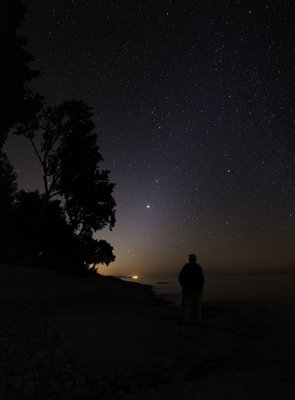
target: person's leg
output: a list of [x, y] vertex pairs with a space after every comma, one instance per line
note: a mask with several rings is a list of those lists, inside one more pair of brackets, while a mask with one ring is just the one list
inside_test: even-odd
[[200, 322], [201, 322], [202, 314], [202, 307], [201, 303], [202, 299], [202, 295], [200, 294], [198, 295], [197, 296], [197, 303], [196, 307], [197, 321]]
[[190, 318], [190, 312], [191, 296], [183, 294], [182, 303], [182, 322], [187, 323], [189, 322]]
[[200, 294], [195, 294], [193, 297], [193, 305], [197, 320], [197, 322], [201, 322], [201, 305], [202, 295]]

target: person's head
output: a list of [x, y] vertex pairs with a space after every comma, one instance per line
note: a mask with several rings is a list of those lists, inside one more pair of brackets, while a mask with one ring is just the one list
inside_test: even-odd
[[191, 263], [195, 263], [197, 259], [197, 256], [194, 254], [189, 254], [189, 262]]

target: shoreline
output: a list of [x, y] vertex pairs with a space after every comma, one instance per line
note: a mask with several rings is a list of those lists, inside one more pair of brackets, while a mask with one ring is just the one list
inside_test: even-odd
[[[204, 322], [202, 327], [182, 326], [177, 323], [181, 309], [179, 305], [169, 304], [154, 293], [152, 287], [135, 282], [130, 283], [114, 278], [99, 278], [95, 280], [65, 276], [49, 270], [23, 269], [27, 267], [0, 266], [1, 285], [0, 292], [2, 305], [0, 341], [4, 350], [1, 361], [3, 367], [0, 374], [0, 392], [3, 399], [43, 398], [72, 399], [114, 398], [131, 399], [176, 399], [184, 392], [189, 400], [191, 393], [198, 394], [203, 381], [222, 386], [225, 375], [239, 367], [240, 374], [238, 380], [248, 379], [250, 371], [241, 369], [241, 365], [248, 366], [244, 359], [249, 355], [255, 358], [255, 352], [273, 336], [274, 323], [271, 315], [267, 315], [264, 309], [257, 305], [245, 302], [217, 302], [204, 304]], [[269, 365], [265, 364], [264, 369], [271, 376]], [[203, 389], [205, 394], [209, 384], [204, 384]], [[280, 374], [285, 377], [289, 367], [284, 372]], [[4, 285], [5, 274], [7, 279]]]

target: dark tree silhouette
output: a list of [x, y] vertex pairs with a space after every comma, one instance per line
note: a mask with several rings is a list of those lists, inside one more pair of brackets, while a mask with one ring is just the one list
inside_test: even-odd
[[6, 155], [0, 151], [0, 222], [1, 226], [0, 231], [0, 262], [8, 262], [13, 251], [11, 246], [12, 232], [11, 220], [12, 216], [13, 200], [15, 195], [16, 189], [16, 181], [15, 174], [12, 167], [8, 161]]
[[[41, 258], [50, 262], [53, 258], [56, 266], [59, 259], [63, 263], [65, 259], [58, 243], [63, 243], [63, 251], [69, 264], [109, 263], [114, 260], [113, 249], [106, 241], [97, 241], [92, 237], [94, 232], [107, 226], [111, 229], [115, 222], [115, 202], [112, 196], [113, 184], [109, 182], [109, 171], [100, 171], [97, 166], [102, 159], [96, 143], [96, 136], [93, 132], [94, 125], [91, 119], [91, 109], [81, 101], [67, 102], [61, 105], [44, 109], [42, 96], [32, 93], [28, 86], [31, 80], [39, 75], [38, 71], [31, 70], [28, 65], [34, 59], [25, 49], [28, 40], [17, 35], [17, 30], [23, 23], [26, 9], [21, 0], [1, 0], [0, 5], [0, 52], [3, 56], [0, 65], [0, 189], [0, 220], [2, 227], [0, 231], [0, 262], [9, 258], [9, 254], [18, 253], [21, 258], [29, 250], [31, 261]], [[16, 185], [15, 174], [2, 149], [9, 130], [18, 124], [17, 132], [25, 135], [32, 143], [43, 170], [44, 195], [19, 193], [16, 198]], [[56, 194], [62, 198], [63, 206], [51, 200]], [[57, 231], [63, 233], [58, 242], [53, 241]], [[14, 198], [16, 202], [13, 210], [12, 205]]]
[[24, 20], [26, 8], [20, 0], [1, 0], [0, 5], [0, 52], [1, 56], [0, 71], [0, 107], [1, 111], [0, 126], [0, 149], [3, 145], [8, 131], [18, 122], [23, 122], [28, 120], [41, 107], [42, 97], [38, 94], [33, 94], [27, 85], [31, 80], [39, 75], [39, 71], [34, 71], [29, 68], [28, 64], [33, 61], [33, 56], [28, 53], [25, 49], [28, 40], [17, 35], [17, 29], [20, 28]]
[[96, 264], [104, 264], [108, 265], [116, 259], [113, 253], [113, 248], [107, 241], [103, 240], [97, 240], [89, 236], [84, 236], [82, 243], [83, 244], [82, 249], [83, 253], [82, 254], [83, 261], [89, 270], [96, 271]]
[[51, 200], [44, 211], [44, 198], [39, 195], [38, 191], [32, 192], [19, 191], [15, 197], [15, 202], [13, 210], [13, 254], [10, 259], [15, 262], [25, 263], [28, 261], [26, 257], [28, 248], [30, 248], [32, 235], [35, 233], [35, 227], [32, 222], [39, 218], [41, 209], [43, 209], [43, 222], [39, 229], [38, 235], [35, 242], [33, 258], [29, 260], [30, 265], [35, 265], [39, 267], [45, 267], [53, 269], [62, 269], [68, 272], [82, 272], [86, 270], [86, 267], [94, 271], [96, 264], [101, 263], [108, 264], [114, 260], [113, 248], [109, 243], [104, 240], [97, 241], [89, 235], [84, 235], [82, 238], [75, 235], [72, 228], [67, 222], [64, 210], [59, 200]]
[[0, 52], [1, 56], [0, 71], [0, 182], [0, 262], [7, 262], [12, 251], [11, 244], [11, 214], [12, 204], [16, 190], [16, 177], [6, 155], [2, 149], [9, 130], [19, 122], [24, 122], [31, 118], [34, 113], [41, 108], [42, 100], [41, 96], [30, 91], [27, 85], [34, 78], [38, 76], [38, 72], [30, 70], [28, 63], [32, 61], [33, 57], [25, 51], [26, 39], [17, 35], [17, 30], [23, 23], [26, 8], [20, 0], [1, 0], [0, 5]]
[[23, 135], [29, 139], [34, 149], [41, 166], [44, 186], [43, 205], [33, 242], [35, 242], [44, 221], [43, 215], [51, 200], [55, 195], [63, 199], [64, 211], [68, 222], [75, 236], [79, 241], [79, 250], [84, 263], [89, 267], [90, 263], [108, 263], [114, 260], [111, 246], [97, 241], [91, 236], [96, 232], [108, 226], [111, 230], [115, 223], [115, 203], [112, 193], [114, 184], [109, 182], [109, 170], [99, 170], [99, 163], [103, 160], [97, 145], [97, 136], [93, 131], [95, 126], [92, 120], [91, 108], [82, 101], [72, 100], [54, 107], [47, 107], [25, 124], [18, 127], [17, 133]]
[[[33, 258], [30, 260], [30, 264], [40, 267], [59, 268], [78, 271], [81, 267], [80, 253], [79, 253], [71, 227], [67, 224], [63, 209], [60, 204], [60, 200], [54, 200], [49, 203], [43, 215], [44, 222], [40, 227], [38, 236], [36, 239]], [[14, 252], [14, 261], [19, 262], [26, 263], [26, 258], [27, 250], [31, 244], [31, 238], [35, 231], [35, 227], [32, 222], [38, 219], [44, 203], [42, 198], [37, 191], [33, 192], [20, 191], [16, 196], [13, 212], [13, 222], [14, 234], [13, 238]]]

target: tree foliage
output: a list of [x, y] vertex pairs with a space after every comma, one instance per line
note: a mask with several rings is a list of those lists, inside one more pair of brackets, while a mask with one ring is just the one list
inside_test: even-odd
[[13, 206], [13, 202], [16, 191], [16, 179], [15, 174], [12, 167], [8, 161], [6, 156], [0, 149], [0, 219], [1, 223], [0, 236], [0, 260], [3, 262], [7, 262], [12, 252], [11, 240], [12, 236], [12, 228], [11, 223]]
[[106, 241], [97, 241], [92, 237], [95, 232], [108, 226], [111, 230], [115, 223], [115, 201], [112, 195], [114, 184], [109, 181], [109, 170], [99, 170], [99, 163], [103, 160], [97, 145], [97, 137], [94, 131], [91, 108], [82, 101], [71, 100], [54, 107], [45, 108], [27, 123], [19, 126], [17, 133], [28, 138], [31, 142], [41, 166], [44, 187], [43, 206], [39, 219], [43, 220], [40, 224], [44, 223], [42, 214], [53, 197], [59, 196], [62, 200], [65, 217], [78, 243], [77, 247], [79, 251], [81, 262], [88, 266], [93, 263], [108, 263], [114, 260], [111, 246]]
[[0, 126], [0, 149], [2, 146], [9, 129], [18, 122], [30, 119], [33, 114], [40, 109], [42, 102], [42, 97], [38, 94], [34, 94], [29, 88], [28, 83], [39, 75], [39, 72], [30, 69], [28, 64], [34, 60], [33, 56], [26, 51], [27, 39], [18, 35], [17, 30], [23, 24], [26, 8], [20, 0], [1, 0], [0, 5], [0, 52], [1, 56], [0, 93], [0, 107], [1, 111]]
[[[0, 124], [0, 220], [2, 227], [0, 231], [0, 262], [15, 258], [22, 259], [30, 252], [30, 260], [53, 265], [89, 266], [93, 263], [108, 263], [114, 260], [113, 247], [105, 241], [98, 241], [92, 237], [95, 232], [108, 226], [111, 230], [115, 223], [115, 202], [112, 195], [114, 184], [109, 182], [109, 171], [99, 169], [99, 163], [103, 160], [97, 146], [91, 110], [83, 101], [69, 101], [54, 107], [44, 107], [43, 97], [30, 91], [29, 83], [40, 73], [31, 69], [29, 65], [33, 60], [33, 56], [26, 51], [27, 40], [16, 33], [23, 23], [26, 9], [21, 0], [1, 0], [0, 5], [0, 52], [2, 56], [0, 68], [0, 105], [1, 109]], [[27, 193], [23, 192], [16, 193], [16, 177], [11, 166], [2, 150], [8, 131], [17, 125], [16, 133], [24, 135], [30, 140], [41, 165], [44, 185], [44, 194], [40, 195], [36, 192]], [[59, 200], [52, 200], [57, 195]]]
[[[51, 200], [47, 206], [43, 213], [43, 222], [40, 226], [39, 232], [35, 242], [33, 258], [28, 259], [31, 265], [41, 266], [56, 269], [62, 269], [69, 272], [83, 272], [92, 264], [92, 270], [98, 262], [108, 264], [114, 260], [113, 249], [110, 244], [103, 240], [98, 241], [90, 236], [78, 237], [74, 234], [71, 226], [67, 223], [65, 213], [60, 200]], [[12, 261], [28, 263], [27, 252], [31, 245], [31, 239], [35, 232], [35, 227], [32, 222], [37, 220], [44, 205], [44, 198], [37, 191], [33, 192], [21, 191], [17, 193], [13, 211], [12, 223], [14, 232], [12, 245], [13, 251]]]
[[[67, 222], [59, 200], [55, 200], [50, 202], [43, 214], [43, 222], [40, 227], [34, 246], [34, 254], [29, 260], [31, 264], [53, 268], [57, 268], [70, 264], [74, 268], [78, 263], [77, 254], [74, 254], [76, 248], [72, 231]], [[43, 198], [39, 195], [38, 191], [30, 192], [20, 191], [16, 196], [13, 212], [13, 226], [14, 230], [13, 243], [16, 261], [28, 262], [27, 254], [31, 246], [31, 241], [35, 231], [35, 223], [38, 219], [43, 208]]]
[[11, 222], [13, 202], [16, 191], [16, 176], [5, 154], [2, 149], [9, 130], [19, 122], [24, 122], [29, 120], [35, 112], [40, 109], [42, 102], [42, 97], [38, 94], [33, 94], [28, 85], [31, 80], [38, 76], [38, 72], [30, 69], [28, 65], [34, 58], [24, 49], [27, 43], [26, 39], [17, 35], [17, 29], [23, 24], [26, 8], [20, 0], [1, 0], [0, 5], [0, 52], [1, 56], [0, 71], [0, 183], [0, 218], [2, 230], [0, 228], [0, 261], [7, 261], [7, 259], [12, 252], [11, 242], [12, 230]]

